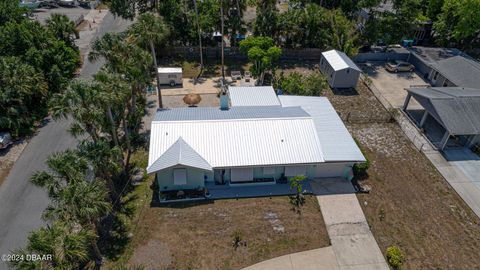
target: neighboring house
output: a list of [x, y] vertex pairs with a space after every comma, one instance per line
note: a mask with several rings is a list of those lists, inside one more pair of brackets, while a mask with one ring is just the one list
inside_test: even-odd
[[375, 13], [380, 14], [386, 12], [395, 13], [395, 8], [394, 10], [393, 2], [389, 0], [385, 0], [387, 1], [382, 1], [377, 7], [371, 8], [364, 8], [360, 9], [357, 13], [358, 23], [358, 28], [363, 31], [365, 27], [368, 20], [373, 13]]
[[[242, 106], [249, 102], [243, 95], [230, 94], [230, 104], [241, 104], [224, 110], [212, 107], [174, 108], [157, 111], [151, 127], [149, 158], [147, 172], [156, 174], [160, 191], [201, 189], [208, 185], [223, 185], [233, 187], [251, 185], [275, 185], [297, 175], [304, 175], [311, 179], [321, 177], [337, 177], [350, 178], [353, 165], [366, 160], [327, 98], [317, 97], [280, 96], [277, 100], [281, 106], [271, 106], [271, 101], [266, 100], [266, 106]], [[266, 89], [251, 87], [248, 91], [266, 91]], [[232, 93], [240, 89], [235, 88]]]
[[480, 63], [472, 59], [470, 59], [464, 56], [458, 55], [431, 64], [432, 69], [429, 74], [428, 78], [433, 86], [444, 87], [449, 87], [453, 86], [475, 88], [480, 88]]
[[355, 88], [357, 84], [361, 71], [359, 67], [344, 53], [337, 50], [331, 50], [329, 51], [323, 52], [320, 61], [320, 70], [327, 78], [329, 85], [333, 88]]
[[[480, 142], [480, 89], [456, 87], [423, 87], [421, 88], [409, 88], [403, 109], [418, 126], [423, 129], [426, 135], [433, 144], [440, 150], [450, 146], [470, 147]], [[425, 109], [421, 110], [409, 110], [408, 107], [409, 102], [412, 97]]]

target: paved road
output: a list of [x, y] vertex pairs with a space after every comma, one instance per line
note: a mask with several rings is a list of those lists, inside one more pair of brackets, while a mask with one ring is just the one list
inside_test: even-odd
[[[6, 180], [0, 187], [0, 255], [11, 253], [10, 251], [21, 247], [26, 243], [26, 239], [29, 232], [36, 229], [45, 224], [41, 217], [42, 212], [46, 207], [48, 203], [48, 199], [44, 191], [36, 187], [28, 181], [33, 172], [46, 169], [45, 161], [50, 154], [76, 146], [76, 141], [67, 131], [69, 124], [69, 120], [61, 121], [53, 121], [48, 117], [48, 123], [38, 131], [38, 133], [30, 142], [20, 157], [15, 164]], [[100, 36], [107, 32], [123, 31], [129, 24], [129, 22], [114, 17], [109, 13], [104, 18], [102, 24], [97, 31], [96, 36]], [[80, 77], [89, 78], [98, 71], [102, 63], [91, 63], [85, 60], [85, 64], [81, 71]], [[0, 260], [0, 270], [7, 270], [6, 264]]]

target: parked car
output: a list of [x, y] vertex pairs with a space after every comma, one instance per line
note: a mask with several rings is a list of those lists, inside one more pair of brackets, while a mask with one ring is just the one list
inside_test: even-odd
[[406, 71], [410, 72], [414, 71], [415, 67], [411, 64], [405, 61], [397, 60], [393, 61], [389, 61], [386, 66], [386, 69], [389, 71], [397, 73], [398, 72], [402, 72]]
[[370, 51], [374, 53], [382, 53], [386, 51], [387, 47], [387, 46], [372, 45], [371, 47], [370, 45]]
[[241, 80], [242, 78], [241, 71], [231, 71], [231, 75], [232, 81], [234, 81]]
[[8, 132], [0, 132], [0, 149], [4, 149], [8, 147], [11, 143], [12, 145], [12, 138], [10, 133]]

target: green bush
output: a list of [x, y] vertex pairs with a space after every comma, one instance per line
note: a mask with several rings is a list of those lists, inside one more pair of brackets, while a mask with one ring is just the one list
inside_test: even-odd
[[405, 259], [404, 256], [403, 252], [396, 246], [391, 246], [386, 249], [387, 254], [387, 260], [390, 265], [395, 269], [401, 269], [403, 263]]
[[320, 96], [324, 90], [328, 88], [328, 85], [324, 76], [318, 72], [313, 73], [306, 76], [301, 74], [297, 72], [293, 72], [287, 75], [282, 72], [280, 75], [278, 80], [275, 85], [276, 88], [281, 88], [285, 94], [297, 95], [312, 96]]
[[358, 163], [354, 164], [353, 169], [355, 175], [365, 174], [368, 169], [370, 166], [370, 161], [365, 156], [366, 161], [362, 163]]

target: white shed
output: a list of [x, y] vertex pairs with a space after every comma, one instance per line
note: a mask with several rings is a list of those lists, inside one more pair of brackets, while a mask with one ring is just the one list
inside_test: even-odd
[[162, 85], [169, 85], [173, 87], [173, 86], [178, 85], [182, 85], [183, 83], [182, 79], [183, 75], [182, 68], [163, 67], [159, 67], [158, 70], [159, 78], [161, 86]]
[[329, 84], [332, 88], [355, 88], [357, 84], [360, 74], [361, 70], [345, 53], [335, 50], [331, 50], [322, 53], [320, 64], [320, 69], [322, 73], [326, 76]]

